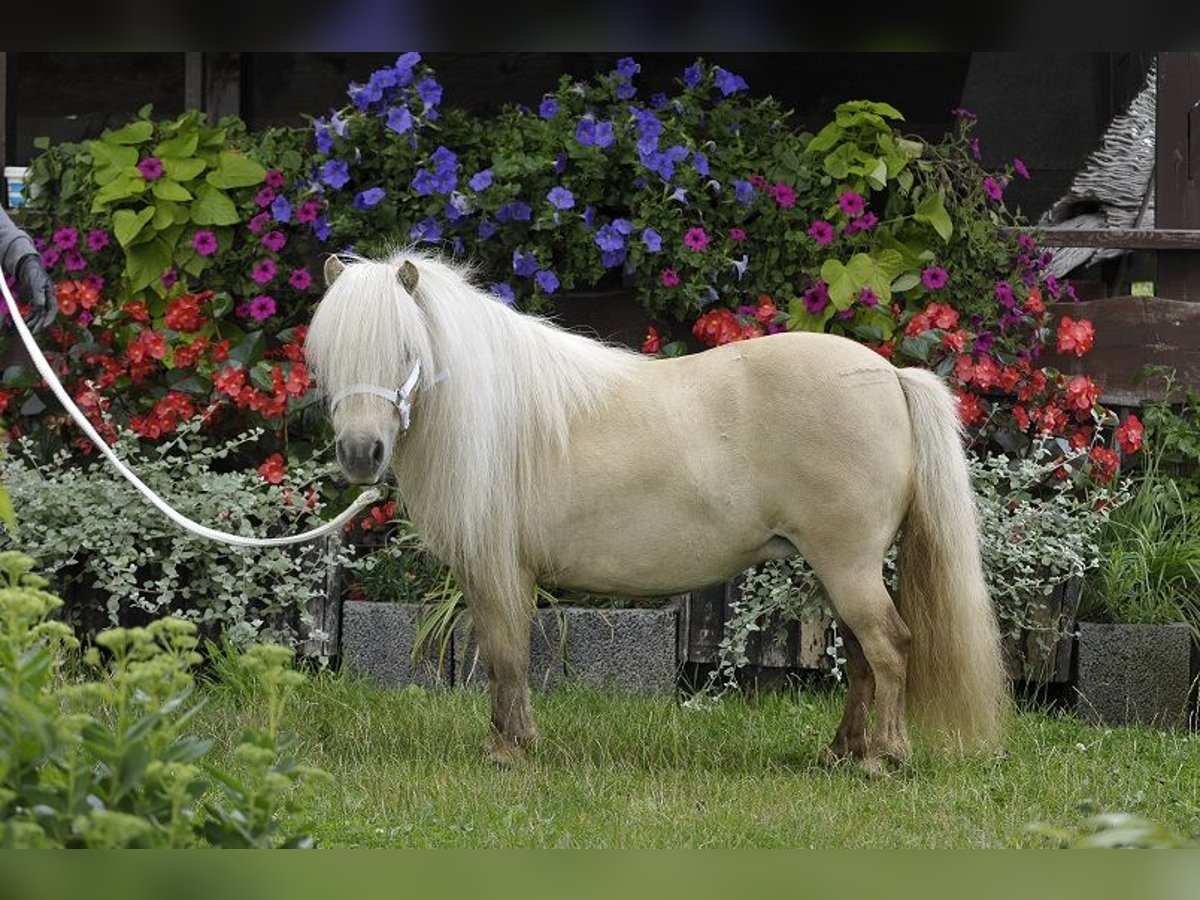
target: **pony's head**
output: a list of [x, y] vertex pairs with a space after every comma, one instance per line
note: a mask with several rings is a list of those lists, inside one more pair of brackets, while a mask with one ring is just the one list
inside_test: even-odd
[[306, 339], [306, 357], [329, 404], [335, 432], [337, 460], [352, 483], [374, 483], [383, 479], [400, 435], [410, 427], [413, 401], [424, 375], [432, 375], [430, 347], [423, 316], [415, 298], [420, 273], [411, 261], [344, 260], [332, 255], [325, 262], [326, 293], [316, 309]]

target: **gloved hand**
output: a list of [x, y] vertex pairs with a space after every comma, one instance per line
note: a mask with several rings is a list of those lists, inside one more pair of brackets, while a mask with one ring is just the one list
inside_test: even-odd
[[30, 309], [26, 322], [32, 332], [37, 332], [48, 326], [55, 318], [58, 310], [55, 285], [44, 268], [40, 255], [33, 253], [24, 256], [18, 261], [15, 272], [20, 292], [18, 299], [29, 305]]

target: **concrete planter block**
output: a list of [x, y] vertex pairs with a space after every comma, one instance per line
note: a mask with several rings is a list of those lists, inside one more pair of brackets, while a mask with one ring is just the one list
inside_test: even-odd
[[644, 692], [672, 692], [677, 688], [678, 672], [677, 647], [677, 609], [591, 609], [569, 608], [564, 611], [566, 627], [567, 675], [586, 684]]
[[1192, 690], [1195, 669], [1195, 652], [1191, 633], [1187, 625], [1114, 625], [1083, 622], [1079, 624], [1076, 711], [1084, 718], [1097, 723], [1116, 725], [1138, 723], [1165, 726], [1187, 726], [1193, 703]]
[[451, 683], [450, 659], [445, 659], [439, 666], [435, 650], [416, 660], [411, 657], [422, 608], [409, 604], [363, 601], [346, 601], [343, 605], [341, 644], [343, 667], [350, 673], [369, 678], [385, 686], [402, 686], [412, 684], [424, 687], [447, 686]]
[[[553, 609], [538, 609], [531, 623], [529, 683], [532, 690], [544, 690], [562, 683], [565, 675], [565, 666], [561, 646], [560, 620]], [[486, 669], [473, 632], [466, 617], [455, 626], [453, 641], [454, 681], [456, 686], [481, 688], [487, 685]]]

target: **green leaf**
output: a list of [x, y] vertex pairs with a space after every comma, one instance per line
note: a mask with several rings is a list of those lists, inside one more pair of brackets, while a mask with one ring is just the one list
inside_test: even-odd
[[18, 527], [10, 494], [3, 484], [0, 484], [0, 521], [8, 532], [11, 537], [16, 538]]
[[843, 134], [842, 128], [835, 122], [830, 122], [810, 141], [805, 152], [815, 154], [829, 151], [838, 144]]
[[883, 189], [886, 185], [888, 174], [888, 167], [884, 159], [881, 158], [876, 160], [875, 166], [866, 173], [866, 178], [871, 185], [877, 189]]
[[821, 278], [827, 282], [831, 301], [838, 310], [848, 309], [864, 287], [869, 287], [882, 302], [891, 301], [891, 284], [903, 270], [903, 259], [897, 251], [885, 249], [873, 256], [863, 253], [855, 254], [845, 266], [835, 260], [827, 260], [821, 270]]
[[168, 158], [173, 158], [177, 161], [192, 157], [198, 147], [199, 135], [197, 131], [193, 130], [179, 133], [157, 145], [152, 155], [162, 158], [165, 164]]
[[[214, 295], [210, 302], [211, 315], [215, 318], [220, 318], [226, 315], [232, 310], [234, 305], [231, 296], [223, 290]], [[281, 334], [280, 341], [290, 341], [290, 338], [284, 338]]]
[[226, 194], [208, 184], [198, 184], [195, 192], [196, 198], [190, 207], [192, 221], [198, 225], [235, 225], [239, 220], [236, 207]]
[[244, 340], [232, 349], [228, 358], [238, 363], [244, 368], [248, 369], [261, 359], [265, 351], [266, 341], [262, 329], [247, 334]]
[[114, 212], [112, 220], [115, 238], [122, 247], [127, 248], [132, 244], [155, 214], [155, 207], [148, 207], [136, 212], [129, 209], [121, 209]]
[[145, 181], [139, 178], [122, 175], [104, 184], [94, 197], [91, 208], [92, 213], [103, 212], [109, 205], [141, 195], [145, 190]]
[[234, 151], [222, 151], [219, 155], [216, 169], [206, 176], [207, 182], [215, 187], [225, 189], [250, 186], [261, 183], [265, 179], [266, 171], [262, 165], [241, 153]]
[[953, 233], [953, 225], [949, 215], [945, 208], [943, 195], [939, 192], [927, 196], [919, 203], [914, 213], [914, 219], [932, 226], [945, 243], [949, 241]]
[[171, 263], [173, 253], [171, 245], [160, 236], [130, 248], [127, 252], [127, 274], [129, 278], [131, 290], [136, 293], [148, 287], [162, 276]]
[[847, 308], [852, 303], [855, 296], [864, 284], [856, 280], [855, 274], [849, 267], [834, 259], [828, 259], [822, 266], [820, 272], [821, 279], [827, 283], [831, 300], [835, 308], [839, 310]]
[[892, 282], [891, 289], [893, 293], [902, 293], [915, 287], [920, 283], [920, 277], [917, 273], [909, 272], [900, 276]]
[[182, 224], [188, 221], [190, 217], [187, 207], [180, 204], [165, 200], [155, 204], [152, 225], [155, 230], [161, 231], [173, 225]]
[[104, 133], [101, 138], [105, 143], [123, 145], [133, 145], [142, 143], [151, 138], [154, 130], [152, 122], [141, 120], [137, 120], [122, 128]]
[[823, 332], [827, 324], [832, 318], [836, 311], [835, 306], [829, 305], [819, 314], [813, 314], [809, 312], [800, 298], [792, 298], [788, 304], [789, 317], [788, 328], [794, 331]]
[[166, 176], [180, 182], [187, 182], [197, 177], [207, 167], [207, 163], [202, 159], [192, 157], [192, 158], [179, 159], [167, 158], [163, 159], [164, 169]]
[[154, 196], [162, 200], [187, 202], [193, 199], [193, 194], [173, 179], [162, 177], [152, 182], [151, 189]]
[[49, 149], [50, 144], [50, 140], [48, 136], [39, 136], [33, 139], [33, 148], [45, 151]]
[[87, 142], [87, 146], [92, 158], [95, 169], [94, 180], [99, 184], [106, 184], [121, 174], [124, 170], [132, 168], [137, 163], [138, 157], [137, 150], [131, 147], [113, 145], [103, 141], [92, 140]]
[[259, 361], [250, 371], [250, 380], [253, 385], [261, 390], [269, 392], [273, 391], [273, 381], [271, 375], [271, 368], [270, 364], [264, 361]]

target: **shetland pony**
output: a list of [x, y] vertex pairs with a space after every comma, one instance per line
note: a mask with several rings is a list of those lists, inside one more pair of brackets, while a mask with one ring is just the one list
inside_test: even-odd
[[[305, 349], [321, 390], [331, 399], [338, 461], [351, 482], [374, 483], [392, 472], [412, 522], [432, 552], [450, 566], [469, 604], [487, 672], [491, 705], [490, 756], [500, 762], [516, 760], [537, 738], [526, 681], [534, 585], [622, 595], [669, 595], [711, 584], [767, 559], [803, 554], [821, 580], [845, 637], [849, 679], [844, 715], [825, 756], [830, 761], [853, 759], [872, 772], [902, 763], [911, 752], [905, 710], [956, 747], [988, 745], [999, 737], [1008, 700], [997, 627], [982, 574], [975, 512], [954, 397], [936, 376], [921, 369], [898, 368], [852, 340], [823, 334], [787, 333], [731, 344], [681, 358], [653, 359], [563, 330], [542, 319], [518, 313], [472, 285], [466, 268], [410, 249], [385, 260], [328, 258], [325, 267], [327, 290], [312, 318]], [[899, 588], [894, 602], [882, 578], [882, 558], [900, 533]]]

